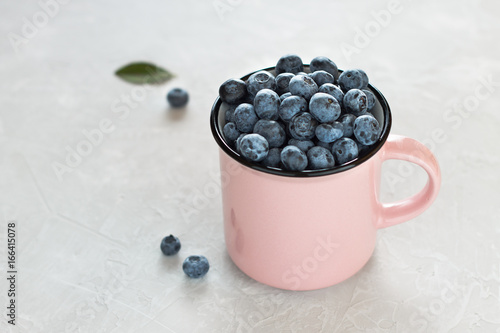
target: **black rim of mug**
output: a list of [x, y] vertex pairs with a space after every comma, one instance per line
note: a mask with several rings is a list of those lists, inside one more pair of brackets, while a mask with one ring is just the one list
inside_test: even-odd
[[[375, 155], [379, 151], [386, 141], [388, 137], [392, 123], [392, 118], [389, 106], [385, 98], [379, 90], [370, 84], [368, 86], [378, 100], [382, 108], [384, 117], [384, 122], [381, 135], [377, 142], [373, 145], [369, 153], [361, 157], [359, 157], [345, 164], [329, 169], [292, 171], [260, 165], [247, 160], [234, 150], [225, 140], [222, 131], [218, 124], [219, 113], [222, 103], [220, 96], [217, 97], [212, 107], [210, 118], [211, 131], [215, 140], [221, 149], [234, 160], [243, 165], [257, 171], [280, 176], [291, 177], [297, 177], [302, 178], [323, 176], [335, 174], [349, 170], [365, 162]], [[272, 71], [276, 67], [270, 67], [264, 69], [258, 70], [244, 76], [240, 79], [245, 81], [253, 74], [260, 71]], [[305, 69], [310, 66], [304, 65]], [[339, 69], [339, 74], [343, 71]]]

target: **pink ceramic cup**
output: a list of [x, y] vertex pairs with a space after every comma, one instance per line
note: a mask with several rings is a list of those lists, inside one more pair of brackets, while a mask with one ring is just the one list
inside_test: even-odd
[[[227, 106], [217, 99], [211, 112], [211, 124], [213, 135], [219, 146], [222, 188], [224, 228], [227, 251], [235, 264], [249, 276], [258, 281], [274, 287], [291, 290], [312, 290], [334, 285], [352, 276], [366, 264], [374, 250], [377, 229], [394, 225], [412, 219], [427, 209], [437, 196], [440, 185], [440, 169], [434, 155], [421, 143], [413, 139], [397, 135], [389, 135], [391, 124], [391, 115], [389, 107], [383, 95], [372, 86], [368, 86], [378, 99], [372, 112], [382, 126], [381, 137], [368, 154], [355, 160], [331, 170], [292, 172], [256, 165], [244, 159], [224, 141], [222, 131]], [[412, 162], [422, 167], [428, 174], [427, 184], [420, 192], [404, 200], [384, 205], [379, 200], [379, 193], [382, 163], [389, 159], [398, 159]]]

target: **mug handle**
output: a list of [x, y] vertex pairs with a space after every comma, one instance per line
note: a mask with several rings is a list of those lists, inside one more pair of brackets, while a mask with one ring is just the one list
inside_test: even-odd
[[383, 228], [395, 225], [409, 220], [419, 215], [427, 209], [436, 198], [439, 191], [441, 180], [441, 175], [439, 165], [433, 153], [423, 144], [413, 139], [404, 136], [396, 135], [390, 135], [381, 150], [382, 162], [391, 159], [396, 159], [408, 161], [416, 164], [422, 167], [428, 173], [428, 181], [422, 190], [418, 193], [406, 199], [390, 203], [379, 203], [380, 212], [376, 227]]

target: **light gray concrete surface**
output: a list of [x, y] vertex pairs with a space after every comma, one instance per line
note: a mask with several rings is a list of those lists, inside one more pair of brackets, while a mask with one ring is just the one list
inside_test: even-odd
[[[61, 1], [1, 1], [0, 7], [0, 242], [1, 332], [448, 332], [500, 332], [500, 316], [499, 131], [500, 47], [499, 3], [485, 0], [433, 1], [226, 1]], [[317, 55], [327, 55], [342, 68], [359, 67], [365, 69], [374, 85], [386, 95], [395, 117], [392, 132], [427, 142], [439, 160], [443, 175], [441, 194], [430, 209], [412, 221], [380, 231], [373, 259], [355, 276], [336, 286], [312, 292], [287, 292], [262, 285], [245, 276], [231, 262], [224, 249], [220, 193], [212, 190], [218, 186], [218, 151], [209, 129], [209, 111], [223, 80], [275, 64], [280, 55], [291, 52], [299, 54], [307, 62]], [[401, 162], [385, 163], [381, 195], [385, 202], [403, 198], [421, 189], [427, 178], [422, 170]], [[140, 60], [153, 61], [178, 75], [167, 84], [142, 91], [116, 78], [113, 71], [127, 63]], [[17, 222], [17, 326], [7, 325], [7, 222]], [[109, 120], [112, 130], [68, 171], [58, 177], [53, 163], [65, 164], [69, 149], [77, 149], [85, 139], [84, 131], [93, 131]], [[212, 266], [204, 280], [187, 280], [180, 267], [181, 260], [189, 254], [205, 254]], [[166, 107], [165, 94], [173, 86], [187, 87], [192, 97], [186, 110], [177, 116]], [[177, 258], [164, 258], [159, 249], [161, 237], [170, 233], [180, 236], [183, 248]]]

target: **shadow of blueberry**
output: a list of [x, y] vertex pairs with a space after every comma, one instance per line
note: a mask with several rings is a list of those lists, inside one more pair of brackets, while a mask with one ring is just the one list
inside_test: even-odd
[[188, 107], [177, 108], [171, 107], [167, 107], [166, 112], [166, 116], [169, 121], [180, 121], [186, 116]]
[[[182, 265], [182, 259], [179, 255], [167, 256], [161, 254], [161, 258], [159, 258], [161, 266], [164, 271], [169, 273], [178, 272], [179, 267], [183, 266]], [[182, 271], [178, 273], [182, 274]]]

